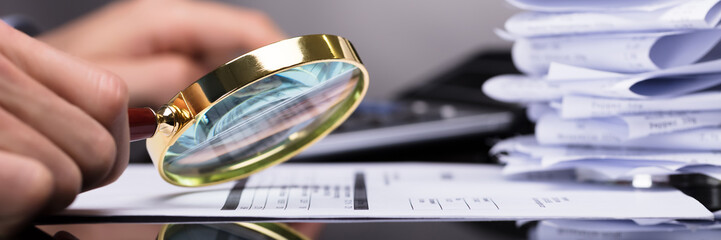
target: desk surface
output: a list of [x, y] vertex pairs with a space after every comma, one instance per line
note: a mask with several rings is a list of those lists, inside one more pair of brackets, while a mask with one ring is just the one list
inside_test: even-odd
[[[614, 220], [612, 224], [600, 223], [593, 225], [588, 225], [579, 229], [573, 229], [579, 224], [572, 224], [566, 225], [567, 229], [559, 228], [547, 228], [540, 230], [526, 227], [516, 228], [514, 222], [410, 222], [376, 223], [313, 224], [291, 224], [295, 229], [314, 239], [464, 239], [554, 239], [592, 239], [596, 240], [615, 239], [619, 240], [626, 239], [715, 239], [721, 235], [721, 229], [710, 229], [701, 227], [693, 230], [684, 227], [676, 228], [653, 226], [644, 226], [636, 227], [622, 226], [618, 232], [609, 231], [609, 226], [613, 226]], [[163, 226], [159, 224], [85, 224], [83, 225], [66, 225], [40, 226], [41, 229], [52, 235], [59, 231], [65, 231], [82, 240], [91, 239], [102, 239], [106, 240], [123, 239], [156, 239]], [[176, 234], [173, 239], [260, 239], [258, 238], [232, 238], [226, 233], [219, 233], [210, 231], [185, 231], [180, 235]]]
[[[525, 230], [515, 229], [513, 222], [487, 222], [483, 223], [463, 222], [399, 222], [395, 223], [359, 223], [300, 225], [296, 224], [292, 226], [314, 239], [346, 239], [350, 240], [359, 239], [526, 239]], [[163, 225], [159, 224], [83, 224], [79, 225], [67, 225], [39, 226], [43, 230], [51, 235], [59, 231], [65, 231], [71, 233], [80, 240], [91, 239], [103, 239], [107, 240], [120, 239], [155, 239]]]

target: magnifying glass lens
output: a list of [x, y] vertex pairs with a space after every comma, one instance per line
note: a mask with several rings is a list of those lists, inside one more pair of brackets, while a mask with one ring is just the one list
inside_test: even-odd
[[337, 61], [326, 61], [307, 64], [289, 69], [262, 79], [229, 94], [211, 107], [195, 116], [194, 121], [168, 149], [163, 162], [165, 172], [170, 176], [181, 178], [199, 178], [193, 181], [209, 182], [218, 181], [238, 176], [248, 169], [259, 169], [251, 165], [268, 165], [268, 161], [281, 161], [313, 142], [321, 135], [338, 125], [361, 96], [357, 96], [362, 87], [362, 71], [353, 64]]

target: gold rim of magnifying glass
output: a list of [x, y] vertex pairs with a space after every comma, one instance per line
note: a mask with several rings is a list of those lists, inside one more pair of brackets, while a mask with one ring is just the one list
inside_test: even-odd
[[[303, 36], [280, 41], [252, 51], [232, 60], [206, 75], [182, 91], [158, 111], [158, 128], [153, 136], [146, 140], [148, 152], [163, 179], [174, 185], [190, 187], [205, 186], [240, 179], [291, 158], [326, 135], [346, 119], [358, 105], [368, 89], [368, 73], [350, 42], [346, 39], [338, 36], [321, 34]], [[284, 151], [284, 154], [266, 154], [219, 169], [219, 176], [183, 176], [166, 171], [163, 162], [167, 151], [187, 129], [194, 125], [196, 116], [201, 116], [211, 107], [240, 89], [262, 79], [295, 67], [319, 62], [342, 62], [354, 65], [360, 70], [359, 78], [352, 92], [339, 105], [344, 111], [333, 113], [324, 124], [325, 131], [316, 132], [305, 145], [293, 150]]]
[[[228, 223], [241, 227], [255, 231], [259, 233], [272, 239], [279, 240], [305, 240], [310, 239], [285, 224], [279, 223], [243, 223], [238, 222], [234, 223]], [[165, 224], [161, 229], [158, 235], [157, 240], [165, 240], [167, 235], [172, 234], [172, 227], [176, 226], [180, 226], [182, 224]]]

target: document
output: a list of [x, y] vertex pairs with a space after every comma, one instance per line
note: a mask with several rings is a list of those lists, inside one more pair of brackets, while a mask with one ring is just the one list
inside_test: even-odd
[[528, 180], [567, 180], [583, 182], [603, 182], [632, 181], [638, 175], [646, 175], [660, 178], [659, 182], [665, 182], [665, 176], [672, 174], [697, 173], [721, 179], [721, 152], [714, 151], [630, 148], [625, 146], [617, 147], [583, 146], [544, 145], [537, 143], [535, 135], [528, 135], [515, 137], [503, 140], [495, 144], [489, 152], [505, 165], [503, 173], [506, 178]]
[[721, 91], [708, 91], [689, 94], [673, 98], [645, 99], [620, 99], [575, 95], [566, 95], [562, 97], [560, 112], [561, 116], [566, 119], [604, 117], [635, 114], [661, 112], [709, 111], [721, 111]]
[[[563, 145], [586, 145], [609, 146], [620, 146], [641, 148], [664, 149], [713, 150], [721, 150], [721, 127], [716, 126], [712, 127], [706, 127], [669, 133], [648, 135], [647, 137], [630, 138], [628, 127], [623, 124], [605, 119], [582, 119], [566, 120], [555, 114], [546, 114], [538, 122], [535, 129], [536, 138], [540, 144]], [[663, 125], [653, 125], [651, 120], [644, 131], [655, 131], [655, 128], [674, 127]]]
[[721, 83], [721, 73], [716, 73], [712, 74], [675, 76], [662, 76], [656, 77], [640, 76], [624, 79], [595, 80], [571, 82], [559, 84], [560, 87], [570, 94], [582, 94], [601, 97], [641, 99], [654, 98], [669, 98], [704, 90], [717, 86]]
[[604, 118], [613, 121], [618, 119], [625, 123], [627, 127], [628, 139], [632, 139], [644, 137], [657, 134], [668, 133], [707, 127], [721, 127], [721, 111], [706, 111], [698, 112], [677, 112], [655, 113], [648, 113], [616, 117]]
[[617, 72], [604, 71], [593, 69], [575, 66], [556, 62], [551, 62], [549, 68], [549, 73], [544, 79], [550, 81], [559, 81], [557, 82], [566, 81], [600, 80], [617, 79], [625, 79], [629, 78], [633, 76], [633, 74], [616, 73]]
[[483, 93], [492, 98], [499, 101], [527, 103], [536, 102], [545, 102], [560, 99], [567, 90], [562, 88], [561, 84], [552, 83], [544, 80], [541, 78], [515, 74], [507, 74], [493, 77], [484, 82], [482, 89]]
[[[708, 127], [721, 127], [721, 111], [697, 111], [693, 112], [670, 112], [648, 113], [610, 117], [587, 119], [567, 119], [562, 124], [569, 124], [595, 126], [604, 125], [608, 131], [613, 131], [616, 136], [622, 141], [650, 136], [659, 134], [676, 132]], [[559, 122], [551, 118], [556, 118], [557, 113], [548, 113], [539, 119], [539, 124], [548, 125], [559, 124]], [[544, 128], [547, 126], [538, 126]], [[598, 122], [598, 124], [591, 123]]]
[[651, 33], [622, 33], [598, 35], [570, 35], [535, 38], [521, 38], [516, 41], [512, 50], [513, 61], [519, 70], [530, 75], [538, 76], [548, 73], [550, 65], [553, 62], [598, 70], [621, 73], [638, 73], [678, 67], [695, 63], [704, 57], [708, 60], [719, 59], [718, 53], [712, 51], [721, 38], [721, 30], [703, 30], [679, 32]]
[[721, 67], [721, 58], [714, 60], [702, 61], [693, 64], [655, 71], [633, 74], [625, 74], [581, 67], [556, 62], [551, 63], [548, 75], [544, 77], [545, 80], [557, 82], [566, 81], [580, 81], [604, 79], [646, 79], [704, 75], [708, 74], [712, 75], [721, 73], [718, 68]]
[[672, 188], [634, 189], [627, 186], [619, 186], [533, 181], [510, 181], [502, 179], [501, 166], [474, 164], [390, 163], [370, 164], [283, 164], [253, 175], [246, 180], [201, 188], [184, 188], [172, 186], [160, 179], [156, 169], [149, 165], [131, 165], [118, 181], [108, 186], [81, 194], [67, 210], [57, 215], [41, 219], [41, 223], [96, 222], [163, 222], [288, 221], [472, 221], [538, 219], [711, 219], [713, 215], [697, 201]]
[[699, 151], [660, 149], [627, 148], [615, 147], [573, 146], [558, 146], [540, 145], [533, 136], [522, 136], [504, 140], [496, 144], [491, 150], [491, 154], [495, 155], [503, 153], [521, 153], [530, 157], [540, 159], [543, 166], [548, 166], [564, 162], [583, 160], [593, 160], [604, 161], [608, 160], [645, 161], [660, 162], [664, 161], [677, 163], [673, 170], [686, 166], [703, 165], [710, 165], [721, 166], [721, 152], [717, 151]]
[[681, 3], [688, 2], [688, 0], [638, 0], [634, 1], [624, 0], [607, 0], [603, 1], [589, 0], [506, 0], [511, 4], [522, 9], [536, 11], [554, 11], [558, 12], [575, 11], [652, 11], [680, 4]]
[[543, 79], [549, 82], [554, 82], [568, 94], [581, 94], [601, 97], [616, 98], [632, 98], [636, 99], [651, 98], [666, 98], [679, 96], [707, 89], [716, 89], [721, 83], [721, 60], [712, 60], [694, 64], [656, 71], [637, 74], [620, 74], [578, 67], [558, 63], [552, 64], [549, 74]]
[[483, 86], [483, 92], [490, 97], [507, 102], [540, 102], [560, 100], [563, 95], [584, 95], [609, 98], [644, 99], [659, 98], [670, 98], [713, 88], [721, 84], [721, 72], [713, 74], [668, 76], [656, 76], [645, 74], [618, 79], [600, 79], [565, 81], [554, 81], [547, 78], [513, 74], [496, 76], [486, 81]]
[[527, 118], [531, 121], [535, 123], [543, 116], [547, 114], [556, 113], [558, 108], [560, 108], [560, 103], [552, 102], [538, 102], [534, 103], [530, 103], [527, 105], [526, 112]]
[[677, 5], [653, 11], [613, 11], [591, 12], [524, 12], [516, 14], [506, 21], [505, 28], [508, 33], [520, 37], [533, 37], [559, 35], [569, 35], [628, 32], [653, 32], [674, 31], [694, 29], [711, 29], [716, 27], [721, 19], [721, 9], [717, 7], [720, 0], [696, 0], [694, 1], [686, 1]]
[[506, 178], [512, 179], [525, 180], [534, 179], [575, 181], [590, 184], [600, 183], [603, 184], [614, 184], [620, 182], [632, 182], [636, 176], [650, 176], [653, 178], [663, 178], [658, 182], [665, 182], [665, 177], [671, 174], [682, 173], [683, 168], [681, 164], [666, 162], [656, 162], [630, 161], [610, 159], [601, 161], [595, 160], [584, 160], [561, 162], [557, 164], [549, 165], [542, 165], [540, 160], [514, 155], [502, 157], [509, 163], [503, 168], [503, 173]]
[[702, 165], [680, 161], [659, 161], [651, 159], [643, 160], [635, 160], [608, 158], [598, 159], [583, 159], [568, 161], [549, 162], [544, 164], [543, 158], [535, 157], [518, 152], [504, 152], [496, 155], [499, 160], [505, 164], [502, 173], [508, 179], [514, 179], [528, 181], [574, 181], [588, 183], [603, 183], [632, 182], [638, 177], [651, 177], [655, 182], [666, 183], [669, 175], [674, 174], [694, 173], [703, 174], [714, 178], [721, 179], [721, 166], [715, 165]]

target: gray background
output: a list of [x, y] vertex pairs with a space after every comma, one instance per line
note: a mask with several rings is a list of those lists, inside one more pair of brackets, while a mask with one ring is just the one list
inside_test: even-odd
[[[319, 33], [337, 34], [348, 38], [353, 42], [372, 76], [368, 97], [375, 99], [389, 99], [395, 93], [414, 84], [419, 84], [481, 49], [510, 48], [510, 43], [501, 40], [493, 33], [493, 29], [502, 26], [505, 19], [517, 11], [501, 0], [449, 0], [441, 1], [419, 0], [395, 0], [391, 1], [375, 0], [352, 1], [322, 0], [287, 1], [266, 1], [227, 0], [223, 2], [259, 9], [266, 12], [291, 36]], [[19, 13], [30, 16], [44, 29], [50, 29], [91, 10], [106, 4], [109, 0], [0, 0], [0, 15]]]

